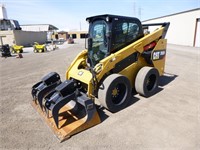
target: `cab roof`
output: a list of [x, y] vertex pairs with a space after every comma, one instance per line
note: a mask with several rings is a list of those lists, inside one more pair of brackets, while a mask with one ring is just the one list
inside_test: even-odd
[[114, 20], [112, 19], [117, 20], [119, 19], [122, 20], [120, 19], [125, 20], [123, 19], [128, 20], [135, 20], [140, 22], [141, 21], [137, 18], [133, 17], [122, 16], [116, 15], [106, 14], [102, 14], [104, 15], [100, 15], [88, 17], [87, 16], [86, 21], [91, 22], [95, 21], [94, 20], [100, 19], [107, 20], [105, 19], [109, 18], [109, 21]]

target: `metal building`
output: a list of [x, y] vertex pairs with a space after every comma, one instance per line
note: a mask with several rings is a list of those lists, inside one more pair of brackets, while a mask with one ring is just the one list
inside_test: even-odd
[[[168, 43], [174, 44], [181, 45], [189, 46], [200, 47], [200, 8], [196, 8], [198, 9], [194, 9], [186, 11], [173, 14], [156, 18], [151, 19], [143, 21], [142, 23], [144, 24], [151, 23], [170, 22], [170, 26], [168, 31], [167, 34]], [[154, 30], [155, 28], [154, 29], [150, 29], [150, 30]]]
[[19, 45], [28, 46], [32, 45], [34, 42], [43, 43], [47, 42], [46, 41], [51, 39], [51, 35], [54, 31], [59, 29], [54, 26], [49, 24], [42, 24], [26, 25], [22, 25], [20, 26], [17, 20], [14, 20], [8, 19], [6, 10], [5, 6], [0, 4], [0, 35], [2, 38], [2, 40], [3, 44], [7, 44], [11, 45], [15, 44]]
[[29, 24], [27, 25], [20, 25], [23, 31], [27, 31], [38, 32], [46, 32], [47, 34], [47, 40], [51, 40], [53, 32], [54, 33], [57, 29], [58, 31], [58, 28], [50, 24]]
[[88, 37], [88, 31], [69, 31], [68, 33], [69, 37], [72, 37], [74, 39], [84, 39]]
[[26, 25], [20, 25], [23, 31], [47, 31], [45, 32], [50, 31], [58, 30], [58, 28], [50, 24], [30, 24]]
[[59, 32], [55, 32], [52, 36], [53, 39], [62, 39], [66, 40], [70, 37], [74, 39], [84, 39], [88, 37], [88, 31], [67, 31], [69, 32], [65, 31], [61, 31]]

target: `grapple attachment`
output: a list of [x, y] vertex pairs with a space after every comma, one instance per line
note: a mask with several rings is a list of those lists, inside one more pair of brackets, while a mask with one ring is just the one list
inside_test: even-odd
[[35, 84], [32, 88], [32, 94], [33, 100], [36, 104], [38, 102], [41, 108], [42, 110], [43, 108], [43, 104], [42, 106], [44, 96], [48, 94], [51, 91], [57, 86], [60, 84], [61, 84], [60, 76], [56, 72], [52, 72], [43, 77], [41, 81]]
[[[99, 117], [97, 110], [96, 112], [96, 107], [92, 99], [88, 98], [86, 94], [80, 91], [75, 80], [67, 80], [50, 90], [43, 90], [48, 87], [44, 87], [42, 91], [36, 90], [42, 88], [43, 84], [39, 82], [40, 87], [35, 86], [39, 88], [32, 88], [38, 92], [32, 91], [32, 93], [38, 93], [32, 95], [36, 95], [38, 96], [33, 96], [34, 100], [32, 104], [33, 106], [39, 113], [47, 123], [52, 130], [58, 138], [62, 141], [77, 133], [100, 123], [101, 121]], [[34, 102], [38, 98], [42, 99], [37, 101], [40, 103], [38, 104]], [[40, 96], [41, 91], [42, 92], [41, 96], [40, 98]], [[46, 94], [44, 92], [48, 91]]]

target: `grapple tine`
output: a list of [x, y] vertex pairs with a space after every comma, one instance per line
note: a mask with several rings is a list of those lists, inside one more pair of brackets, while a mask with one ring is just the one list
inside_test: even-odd
[[84, 95], [80, 95], [82, 96], [77, 97], [77, 102], [83, 106], [87, 115], [87, 121], [86, 122], [92, 119], [96, 111], [96, 108], [94, 102], [89, 98]]
[[74, 99], [75, 99], [75, 92], [61, 99], [57, 102], [56, 103], [53, 107], [52, 110], [52, 116], [54, 120], [57, 127], [58, 129], [59, 127], [58, 118], [59, 114], [59, 110], [70, 101]]
[[61, 84], [60, 76], [56, 72], [52, 72], [48, 74], [41, 79], [41, 81], [32, 86], [32, 90], [31, 93], [33, 98], [33, 102], [34, 100], [36, 105], [37, 105], [37, 100], [39, 104], [41, 109], [43, 110], [43, 106], [41, 105], [44, 103], [42, 103], [44, 96], [54, 89], [54, 88], [60, 84]]
[[33, 102], [34, 101], [38, 100], [36, 98], [37, 91], [36, 88], [37, 87], [43, 82], [41, 81], [32, 86], [32, 90], [31, 93], [33, 98]]
[[57, 83], [55, 83], [53, 84], [49, 86], [48, 86], [42, 90], [38, 93], [38, 101], [41, 109], [43, 110], [43, 98], [50, 92], [59, 84]]

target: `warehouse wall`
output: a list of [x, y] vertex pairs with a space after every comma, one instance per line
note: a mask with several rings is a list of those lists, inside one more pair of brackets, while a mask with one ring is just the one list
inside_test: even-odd
[[29, 46], [35, 42], [41, 43], [45, 43], [47, 40], [47, 35], [46, 37], [47, 33], [45, 32], [33, 32], [29, 31], [13, 30], [10, 30], [6, 31], [2, 31], [0, 32], [0, 36], [6, 36], [2, 38], [3, 42], [3, 44], [7, 44], [12, 45], [14, 44], [14, 42], [18, 45]]
[[14, 35], [12, 30], [9, 30], [5, 31], [0, 31], [0, 36], [4, 36], [2, 38], [3, 44], [6, 44], [13, 45], [13, 41], [15, 40]]
[[69, 37], [72, 37], [74, 39], [81, 39], [87, 37], [88, 32], [86, 31], [69, 31], [68, 33]]
[[[145, 23], [155, 23], [166, 22], [170, 22], [170, 26], [168, 30], [166, 38], [168, 39], [168, 43], [176, 44], [180, 45], [193, 46], [195, 38], [195, 31], [197, 18], [199, 18], [200, 16], [200, 9], [195, 9], [194, 11], [190, 11], [179, 13], [176, 14], [163, 17], [152, 19], [145, 21], [142, 22]], [[198, 30], [197, 30], [198, 32], [200, 31]]]
[[47, 33], [45, 32], [40, 32], [24, 31], [14, 30], [14, 35], [16, 43], [16, 44], [21, 45], [27, 46], [33, 44], [35, 42], [41, 43], [45, 43], [47, 40]]

